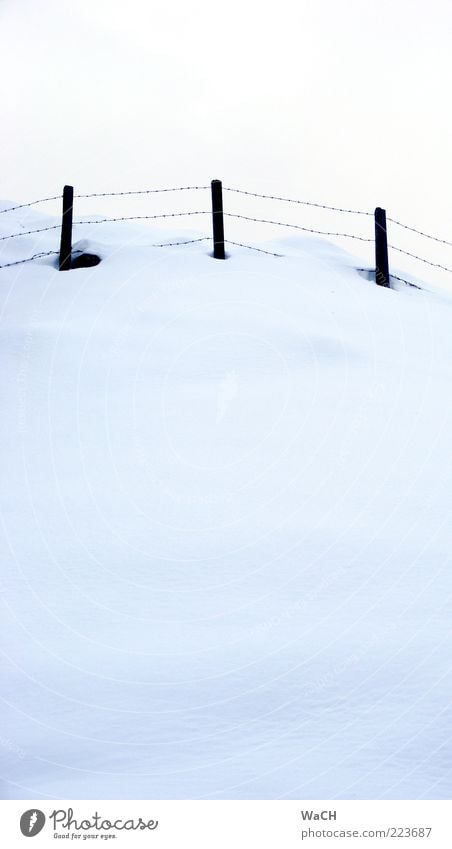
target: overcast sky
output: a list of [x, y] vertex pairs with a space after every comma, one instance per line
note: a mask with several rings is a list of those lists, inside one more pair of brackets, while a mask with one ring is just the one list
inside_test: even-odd
[[[203, 184], [218, 176], [226, 184], [258, 191], [371, 210], [382, 204], [391, 216], [452, 241], [452, 124], [450, 104], [452, 7], [449, 0], [342, 0], [308, 0], [267, 2], [192, 0], [190, 4], [120, 0], [0, 0], [0, 50], [2, 119], [0, 197], [21, 201], [59, 192], [64, 183], [73, 183], [79, 193], [176, 185]], [[397, 243], [452, 267], [452, 251], [397, 231]], [[327, 220], [332, 229], [355, 228], [355, 221]], [[297, 208], [298, 221], [317, 224], [309, 210]], [[260, 206], [262, 217], [275, 217], [276, 210]], [[261, 239], [275, 237], [275, 230], [262, 229]], [[417, 266], [419, 276], [427, 276], [424, 267]]]

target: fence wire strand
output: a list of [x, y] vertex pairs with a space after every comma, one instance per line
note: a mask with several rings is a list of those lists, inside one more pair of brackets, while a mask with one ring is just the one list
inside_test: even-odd
[[[147, 215], [129, 216], [79, 221], [73, 222], [73, 226], [86, 225], [90, 225], [123, 221], [142, 220], [151, 220], [187, 216], [211, 214], [210, 211], [194, 211], [192, 212], [186, 212], [170, 213], [154, 215]], [[23, 231], [5, 236], [0, 237], [0, 241], [18, 237], [40, 233], [61, 228], [61, 224], [57, 224], [46, 227], [27, 231]]]
[[452, 246], [452, 242], [443, 239], [435, 236], [430, 235], [422, 231], [407, 225], [397, 220], [388, 217], [387, 221], [392, 223], [402, 228], [415, 233], [426, 238], [448, 246]]
[[57, 224], [42, 228], [40, 228], [28, 231], [23, 231], [9, 235], [0, 237], [0, 241], [2, 241], [18, 237], [26, 236], [49, 231], [61, 228], [61, 224]]
[[[415, 288], [422, 291], [422, 288], [410, 281], [400, 277], [394, 274], [390, 273], [390, 278], [404, 283], [411, 287]], [[356, 272], [364, 272], [372, 275], [376, 275], [377, 271], [375, 268], [365, 268], [360, 267], [356, 268]]]
[[438, 268], [447, 272], [452, 273], [452, 269], [437, 263], [432, 262], [417, 255], [405, 250], [392, 245], [388, 245], [388, 248], [397, 252], [401, 253], [417, 260], [423, 263], [432, 267]]
[[143, 195], [182, 191], [205, 190], [211, 188], [208, 186], [185, 186], [181, 187], [177, 187], [153, 189], [137, 190], [126, 191], [104, 192], [85, 194], [79, 194], [75, 195], [75, 198], [84, 198], [82, 199], [97, 197], [113, 197], [122, 196]]
[[368, 216], [374, 215], [372, 213], [367, 211], [350, 209], [333, 206], [317, 203], [283, 197], [261, 194], [230, 187], [223, 187], [223, 190], [253, 197], [279, 201], [312, 207], [349, 214], [354, 214]]
[[192, 244], [212, 239], [210, 236], [206, 236], [198, 238], [184, 241], [165, 243], [160, 243], [149, 245], [152, 247], [162, 247], [175, 246]]
[[[99, 192], [87, 194], [74, 194], [74, 199], [78, 198], [82, 199], [100, 197], [116, 197], [123, 196], [144, 195], [169, 192], [203, 190], [210, 188], [209, 186], [185, 186], [181, 187], [177, 187], [153, 189], [106, 192]], [[20, 204], [0, 210], [0, 214], [25, 208], [42, 203], [57, 200], [61, 200], [62, 194], [54, 196], [43, 198]]]
[[225, 244], [229, 244], [242, 247], [276, 257], [282, 257], [283, 255], [281, 254], [265, 250], [257, 247], [234, 241], [229, 240], [225, 240]]
[[143, 220], [150, 220], [170, 218], [186, 216], [202, 215], [211, 214], [211, 211], [194, 211], [190, 212], [181, 212], [150, 215], [142, 215], [130, 216], [116, 217], [92, 220], [87, 220], [74, 222], [74, 226], [79, 225], [108, 223], [124, 221]]
[[390, 278], [391, 278], [404, 283], [411, 287], [416, 289], [422, 292], [422, 288], [412, 282], [393, 274], [390, 274]]
[[[0, 269], [6, 268], [30, 262], [38, 259], [44, 257], [55, 255], [55, 256], [59, 255], [59, 251], [47, 251], [45, 252], [40, 252], [30, 257], [0, 265]], [[206, 236], [199, 238], [176, 242], [151, 244], [150, 247], [167, 247], [192, 244], [208, 240], [210, 240], [211, 236]], [[75, 249], [71, 252], [81, 254], [83, 251]]]
[[0, 210], [0, 214], [32, 206], [37, 204], [55, 200], [59, 200], [63, 197], [61, 195], [51, 197], [43, 198], [4, 209]]
[[15, 261], [0, 265], [0, 269], [6, 268], [17, 265], [30, 262], [43, 257], [53, 255], [58, 255], [59, 251], [48, 251], [46, 252], [42, 252], [35, 254], [31, 257], [20, 260]]
[[263, 223], [286, 227], [320, 235], [350, 238], [368, 243], [373, 241], [373, 239], [365, 237], [358, 236], [351, 234], [335, 232], [324, 231], [306, 227], [299, 225], [276, 221], [251, 217], [233, 213], [224, 212], [224, 215], [230, 217], [259, 223]]

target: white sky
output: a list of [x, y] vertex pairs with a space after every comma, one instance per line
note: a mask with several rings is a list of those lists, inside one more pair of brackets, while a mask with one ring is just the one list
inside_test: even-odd
[[[452, 241], [452, 121], [450, 108], [452, 11], [450, 0], [342, 0], [311, 0], [264, 2], [195, 0], [189, 4], [126, 0], [0, 0], [0, 51], [2, 119], [0, 197], [21, 201], [58, 193], [64, 183], [72, 183], [79, 193], [205, 183], [215, 176], [230, 185], [355, 208], [387, 207], [388, 215]], [[296, 208], [296, 214], [260, 203], [252, 213], [332, 229], [362, 231], [363, 221], [340, 216], [318, 219], [308, 209]], [[392, 242], [452, 267], [452, 250], [393, 229]], [[430, 279], [428, 270], [397, 257], [397, 265]], [[263, 225], [251, 234], [264, 240], [280, 234]], [[252, 208], [228, 196], [229, 208], [246, 213]], [[98, 202], [95, 211], [109, 213], [113, 210]], [[133, 210], [144, 212], [143, 201], [136, 201]], [[154, 198], [146, 209], [159, 212]], [[354, 242], [343, 245], [356, 253]]]

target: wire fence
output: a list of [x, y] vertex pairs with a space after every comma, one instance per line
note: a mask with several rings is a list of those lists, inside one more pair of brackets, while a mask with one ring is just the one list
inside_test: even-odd
[[[229, 219], [295, 230], [324, 237], [356, 240], [362, 243], [373, 243], [375, 236], [366, 236], [340, 229], [320, 229], [304, 224], [270, 218], [251, 216], [239, 211], [225, 211], [221, 210], [221, 216]], [[230, 195], [243, 196], [261, 201], [278, 202], [296, 206], [321, 210], [339, 215], [373, 217], [374, 212], [305, 200], [254, 192], [239, 188], [225, 186], [222, 190]], [[138, 221], [153, 221], [189, 217], [211, 215], [213, 209], [194, 210], [97, 218], [87, 218], [75, 221], [73, 225], [79, 227], [119, 222]], [[117, 198], [210, 190], [210, 185], [184, 186], [79, 194], [76, 199], [109, 198]], [[452, 267], [390, 243], [389, 249], [430, 267], [452, 274]], [[446, 247], [452, 247], [452, 241], [433, 235], [393, 218], [385, 219], [394, 226]], [[61, 223], [11, 233], [0, 237], [0, 242], [7, 242], [12, 239], [42, 234], [48, 232], [61, 229]], [[0, 215], [53, 201], [61, 200], [62, 195], [53, 195], [13, 206], [0, 210]], [[282, 258], [283, 254], [248, 244], [241, 241], [234, 241], [223, 237], [223, 243]], [[198, 243], [208, 241], [211, 237], [204, 236], [185, 240], [154, 243], [152, 247], [173, 247]], [[2, 264], [0, 268], [5, 268], [33, 261], [40, 258], [58, 254], [56, 250], [36, 253], [29, 257]], [[392, 275], [396, 279], [405, 280]]]

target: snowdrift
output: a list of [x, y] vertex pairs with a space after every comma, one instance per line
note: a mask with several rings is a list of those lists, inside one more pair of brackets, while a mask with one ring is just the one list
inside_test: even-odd
[[[103, 258], [98, 267], [58, 273], [53, 255], [0, 270], [2, 391], [1, 439], [2, 609], [1, 795], [5, 798], [449, 798], [450, 792], [451, 673], [449, 647], [451, 568], [452, 301], [447, 295], [406, 287], [382, 291], [358, 272], [353, 256], [317, 239], [289, 239], [271, 243], [279, 258], [233, 247], [226, 262], [212, 260], [209, 243], [154, 249], [152, 243], [196, 238], [196, 234], [116, 224], [76, 230], [79, 245]], [[57, 231], [1, 242], [0, 265], [57, 248]], [[0, 216], [0, 236], [53, 220], [31, 212]]]

